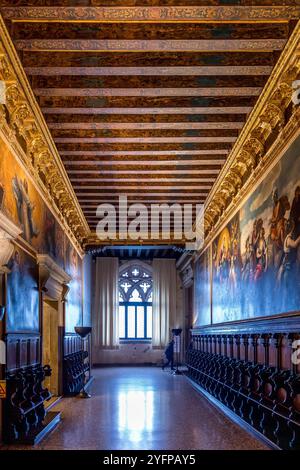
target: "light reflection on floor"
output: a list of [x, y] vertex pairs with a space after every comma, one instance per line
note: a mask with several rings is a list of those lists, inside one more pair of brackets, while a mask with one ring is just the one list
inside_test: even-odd
[[145, 436], [145, 433], [150, 433], [153, 428], [154, 390], [148, 390], [144, 391], [140, 390], [131, 390], [127, 391], [120, 391], [118, 395], [118, 416], [119, 432], [122, 433], [127, 432], [127, 437], [131, 442], [137, 443], [144, 440]]
[[[120, 367], [93, 369], [94, 382], [91, 389], [91, 398], [87, 400], [76, 397], [65, 398], [52, 409], [62, 411], [62, 420], [58, 428], [42, 441], [33, 449], [58, 450], [68, 449], [77, 450], [97, 449], [112, 450], [134, 450], [139, 449], [150, 450], [209, 449], [230, 450], [263, 449], [267, 447], [227, 418], [191, 387], [184, 377], [171, 375], [168, 371], [163, 372], [160, 368], [148, 367]], [[32, 449], [32, 446], [3, 446], [11, 449], [22, 448]]]

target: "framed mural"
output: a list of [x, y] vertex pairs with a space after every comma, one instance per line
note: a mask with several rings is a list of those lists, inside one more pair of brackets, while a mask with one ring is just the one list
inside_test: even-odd
[[194, 304], [193, 327], [203, 326], [211, 324], [211, 251], [210, 246], [197, 260], [194, 267]]
[[273, 168], [264, 180], [250, 196], [239, 211], [221, 232], [212, 244], [212, 260], [213, 266], [212, 289], [212, 305], [213, 323], [217, 323], [258, 317], [300, 310], [300, 137], [291, 146], [282, 158]]

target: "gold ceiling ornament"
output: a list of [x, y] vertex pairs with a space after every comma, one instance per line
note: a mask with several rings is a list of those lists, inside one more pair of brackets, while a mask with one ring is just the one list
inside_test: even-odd
[[0, 79], [5, 82], [5, 103], [0, 106], [0, 123], [1, 129], [9, 141], [13, 149], [24, 163], [26, 168], [35, 180], [49, 204], [54, 208], [57, 216], [73, 242], [82, 253], [83, 244], [90, 234], [90, 230], [75, 194], [49, 131], [31, 89], [2, 19], [0, 17]]
[[245, 125], [216, 180], [205, 204], [205, 215], [204, 219], [205, 239], [204, 249], [214, 237], [229, 213], [233, 211], [241, 197], [245, 196], [245, 187], [249, 192], [264, 170], [266, 164], [275, 158], [275, 152], [268, 152], [269, 142], [277, 142], [280, 146], [291, 132], [291, 128], [296, 129], [300, 119], [299, 106], [292, 106], [292, 113], [286, 123], [286, 109], [291, 106], [293, 90], [293, 82], [300, 78], [300, 20], [294, 30], [255, 106], [248, 118]]

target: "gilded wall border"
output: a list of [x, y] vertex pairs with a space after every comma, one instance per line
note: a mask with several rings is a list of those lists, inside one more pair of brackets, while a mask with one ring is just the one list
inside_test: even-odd
[[[258, 179], [265, 173], [266, 169], [275, 159], [286, 142], [290, 140], [293, 134], [299, 130], [300, 120], [299, 106], [293, 105], [291, 118], [285, 123], [285, 113], [291, 102], [294, 90], [292, 84], [300, 76], [300, 21], [299, 21], [270, 77], [262, 93], [249, 117], [214, 185], [205, 203], [205, 242], [201, 253], [213, 239], [220, 229], [221, 225], [225, 223], [236, 210], [240, 202], [245, 195], [250, 193]], [[266, 150], [266, 141], [277, 134], [276, 138], [270, 149]]]
[[[37, 183], [51, 208], [59, 217], [60, 221], [67, 230], [67, 233], [73, 242], [77, 245], [77, 249], [81, 250], [84, 240], [90, 235], [90, 230], [62, 162], [29, 84], [19, 59], [1, 17], [0, 18], [0, 79], [4, 81], [6, 98], [5, 105], [0, 105], [0, 126], [12, 149], [18, 155], [33, 178]], [[20, 151], [20, 135], [25, 145], [24, 151]]]

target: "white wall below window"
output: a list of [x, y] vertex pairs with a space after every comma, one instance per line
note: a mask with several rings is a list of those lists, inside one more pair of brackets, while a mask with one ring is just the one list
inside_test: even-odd
[[102, 350], [93, 351], [93, 364], [142, 364], [146, 363], [153, 364], [161, 364], [162, 360], [164, 356], [164, 350], [152, 349], [152, 344], [142, 343], [127, 343], [123, 344], [120, 344], [119, 349], [111, 350]]

